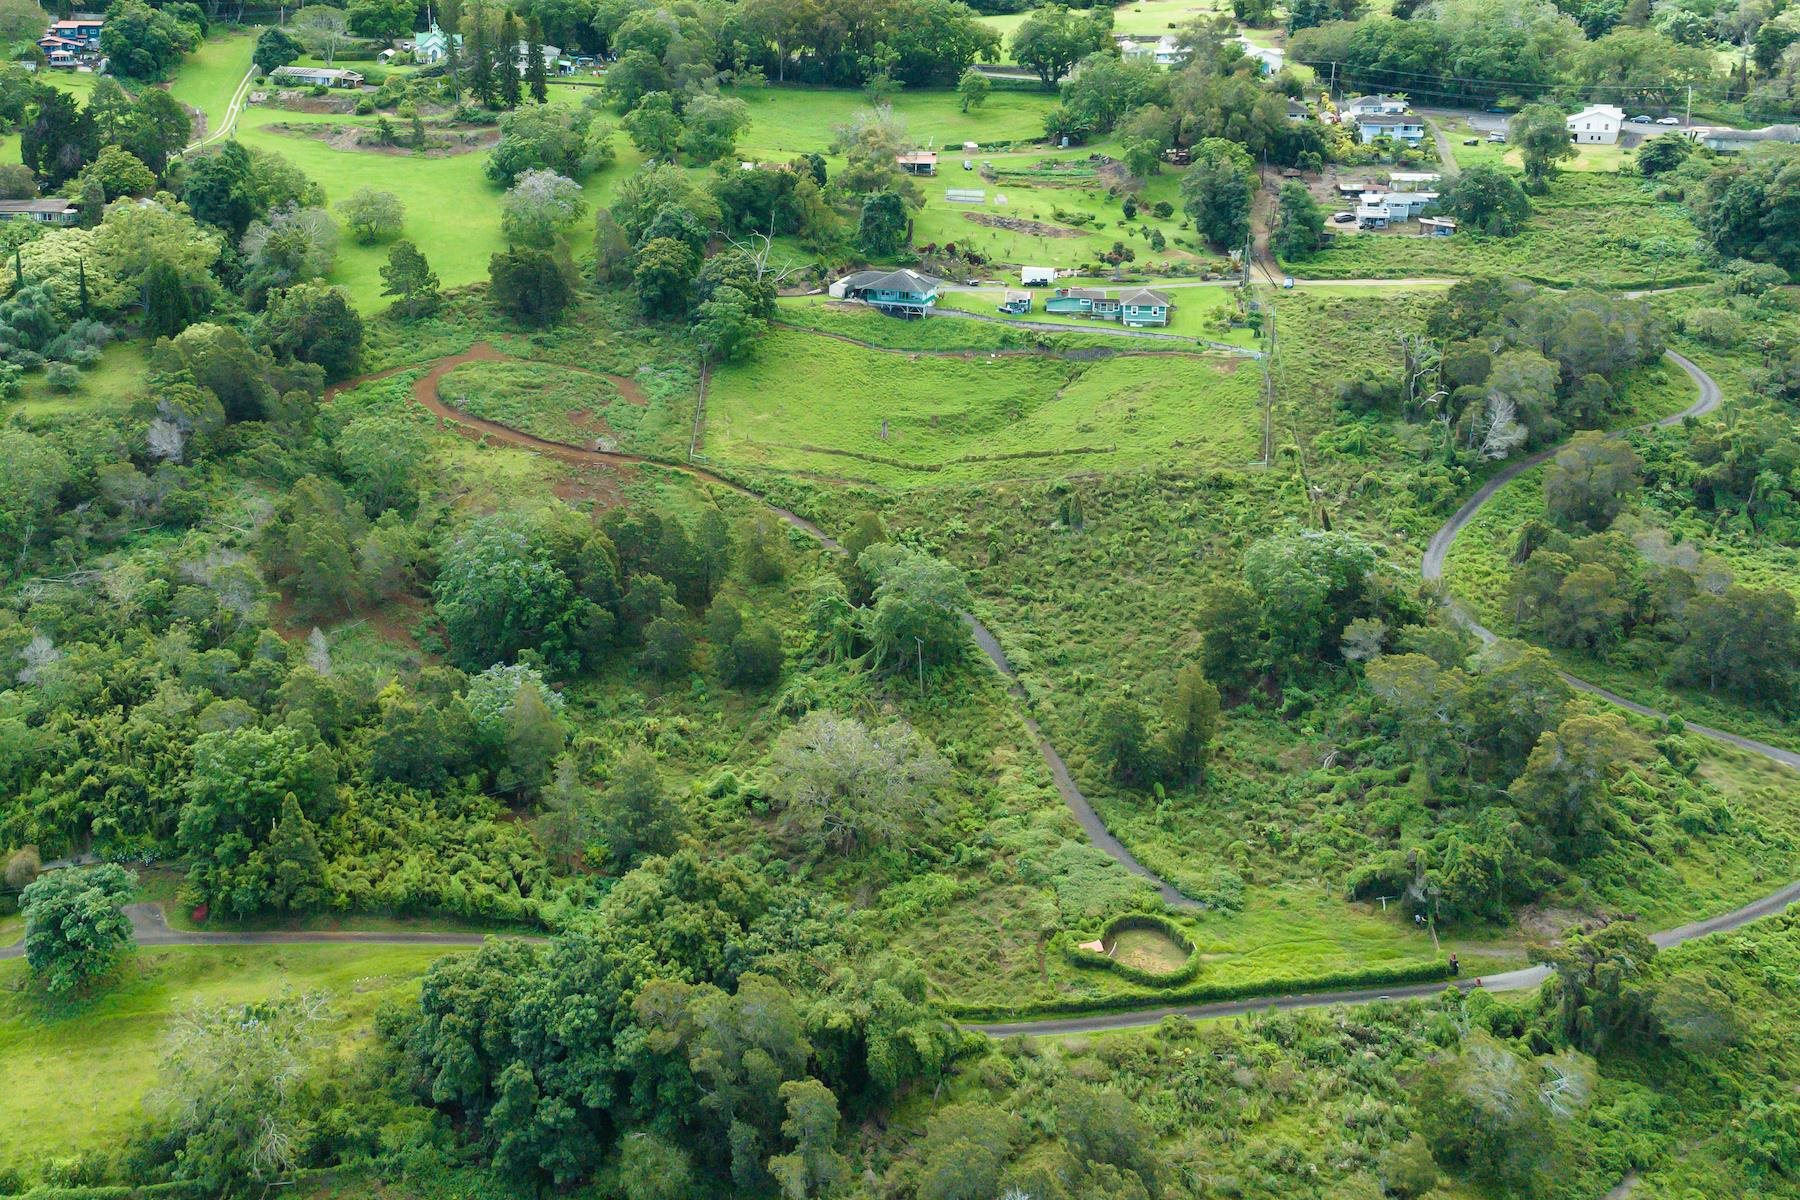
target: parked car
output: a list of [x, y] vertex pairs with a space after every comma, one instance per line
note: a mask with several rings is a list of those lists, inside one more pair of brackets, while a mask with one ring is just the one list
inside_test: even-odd
[[1349, 211], [1340, 211], [1333, 214], [1331, 220], [1335, 223], [1347, 223], [1354, 220], [1354, 213]]
[[1507, 135], [1501, 131], [1490, 131], [1487, 136], [1487, 142], [1497, 144], [1504, 144], [1507, 140]]
[[1680, 119], [1672, 116], [1666, 116], [1656, 120], [1656, 124], [1663, 126], [1677, 126], [1681, 124]]
[[1291, 289], [1296, 285], [1292, 276], [1284, 276], [1281, 286], [1285, 289]]
[[966, 171], [972, 171], [974, 167], [973, 161], [969, 159], [964, 159], [962, 163], [962, 168]]
[[1653, 123], [1651, 116], [1639, 114], [1641, 115], [1635, 115], [1630, 118], [1630, 122], [1636, 124], [1649, 124]]
[[1463, 146], [1475, 146], [1479, 144], [1479, 139], [1475, 138], [1468, 138], [1463, 140]]

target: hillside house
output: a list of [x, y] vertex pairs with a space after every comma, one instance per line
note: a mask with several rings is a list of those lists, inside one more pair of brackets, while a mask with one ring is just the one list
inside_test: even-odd
[[1407, 113], [1409, 106], [1405, 97], [1387, 94], [1378, 94], [1353, 97], [1340, 106], [1340, 112], [1345, 119], [1354, 119], [1364, 116], [1399, 115]]
[[1286, 108], [1286, 116], [1289, 121], [1300, 122], [1310, 120], [1312, 114], [1305, 104], [1289, 98]]
[[1120, 322], [1129, 327], [1167, 326], [1172, 302], [1166, 294], [1148, 288], [1141, 288], [1125, 292], [1120, 298]]
[[1019, 290], [1007, 290], [1004, 294], [1003, 301], [997, 306], [999, 312], [1015, 315], [1021, 315], [1031, 312], [1033, 301], [1031, 292]]
[[1357, 116], [1355, 120], [1361, 144], [1369, 144], [1383, 137], [1403, 142], [1413, 147], [1420, 145], [1425, 135], [1422, 119], [1410, 112], [1395, 113], [1375, 113]]
[[1058, 288], [1044, 305], [1046, 313], [1080, 316], [1093, 319], [1118, 321], [1129, 326], [1137, 327], [1168, 324], [1171, 302], [1165, 294], [1148, 289], [1131, 289], [1118, 296], [1112, 296], [1099, 289], [1079, 288]]
[[1441, 173], [1435, 172], [1391, 172], [1388, 176], [1389, 185], [1396, 189], [1425, 188], [1440, 183], [1442, 178]]
[[1420, 217], [1421, 236], [1432, 237], [1449, 237], [1455, 234], [1457, 227], [1457, 223], [1454, 219], [1446, 217]]
[[359, 88], [364, 84], [364, 76], [358, 72], [344, 69], [307, 67], [289, 65], [276, 68], [270, 75], [271, 79], [293, 86], [321, 86], [340, 89]]
[[1259, 46], [1240, 34], [1236, 40], [1242, 48], [1245, 58], [1255, 60], [1259, 66], [1259, 74], [1266, 76], [1271, 76], [1279, 73], [1285, 67], [1285, 50], [1278, 48]]
[[925, 316], [937, 302], [941, 281], [906, 269], [891, 271], [874, 270], [854, 273], [839, 280], [828, 288], [828, 294], [836, 298], [858, 300], [890, 315], [911, 316]]
[[73, 201], [63, 198], [49, 198], [26, 200], [0, 200], [0, 222], [19, 220], [62, 226], [74, 225], [79, 217], [79, 209]]
[[1401, 192], [1395, 191], [1380, 197], [1377, 202], [1383, 204], [1389, 211], [1391, 220], [1409, 220], [1415, 218], [1429, 205], [1439, 199], [1439, 192]]
[[1359, 228], [1366, 230], [1385, 230], [1390, 222], [1390, 213], [1386, 205], [1378, 201], [1361, 203], [1356, 211], [1356, 221]]
[[896, 164], [907, 174], [918, 176], [931, 176], [937, 173], [937, 153], [930, 151], [914, 151], [896, 155]]
[[91, 50], [98, 50], [104, 22], [102, 17], [82, 14], [69, 19], [53, 21], [45, 36], [77, 43]]
[[1163, 67], [1172, 67], [1182, 65], [1188, 57], [1188, 51], [1176, 37], [1166, 35], [1153, 39], [1140, 38], [1129, 35], [1115, 35], [1115, 41], [1121, 57], [1127, 61], [1140, 62], [1150, 62]]
[[1593, 105], [1567, 118], [1567, 128], [1572, 141], [1579, 144], [1594, 144], [1611, 145], [1617, 143], [1625, 116], [1622, 109], [1609, 105]]

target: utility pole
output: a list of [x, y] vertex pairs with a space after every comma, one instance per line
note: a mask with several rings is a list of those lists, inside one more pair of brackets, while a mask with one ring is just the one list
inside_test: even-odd
[[923, 671], [922, 638], [915, 636], [915, 641], [917, 645], [919, 681], [920, 693], [923, 698], [925, 690]]
[[1693, 88], [1691, 84], [1687, 88], [1686, 118], [1685, 118], [1684, 127], [1692, 127], [1692, 110]]

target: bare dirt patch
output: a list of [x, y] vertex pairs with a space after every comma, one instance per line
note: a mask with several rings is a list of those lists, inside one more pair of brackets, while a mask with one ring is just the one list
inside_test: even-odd
[[1066, 238], [1078, 238], [1084, 236], [1082, 231], [1067, 227], [1010, 216], [1000, 216], [988, 213], [964, 212], [962, 216], [973, 223], [986, 227], [1002, 229], [1031, 236]]

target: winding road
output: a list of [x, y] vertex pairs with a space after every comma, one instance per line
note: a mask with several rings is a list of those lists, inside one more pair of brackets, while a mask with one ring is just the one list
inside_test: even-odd
[[[1269, 1009], [1296, 1009], [1432, 996], [1448, 987], [1511, 990], [1534, 987], [1548, 978], [1548, 968], [1536, 966], [1480, 978], [1328, 992], [1279, 994], [1211, 1004], [1158, 1006], [1098, 1015], [970, 1025], [971, 1029], [993, 1037], [1100, 1032], [1155, 1024], [1169, 1016], [1200, 1018], [1239, 1015]], [[450, 409], [438, 396], [438, 381], [461, 362], [503, 360], [506, 356], [483, 342], [463, 354], [435, 360], [413, 386], [414, 398], [458, 433], [548, 455], [569, 463], [612, 466], [658, 465], [754, 500], [835, 555], [846, 551], [817, 524], [715, 473], [691, 464], [665, 462], [627, 453], [580, 449]], [[1063, 800], [1090, 841], [1129, 871], [1152, 882], [1170, 907], [1192, 910], [1198, 904], [1142, 864], [1109, 832], [1028, 710], [1025, 691], [996, 636], [971, 613], [960, 613], [978, 647], [1003, 678]], [[471, 933], [283, 931], [208, 933], [172, 930], [156, 905], [142, 904], [127, 907], [140, 946], [254, 945], [336, 943], [340, 944], [478, 946], [488, 935]], [[1440, 582], [1449, 550], [1465, 526], [1505, 485], [1554, 456], [1559, 446], [1511, 463], [1490, 479], [1433, 535], [1422, 562], [1422, 576]], [[1731, 912], [1650, 935], [1660, 948], [1734, 928], [1781, 911], [1800, 898], [1799, 881]], [[1715, 410], [1723, 398], [1717, 383], [1695, 363], [1670, 350], [1666, 355], [1694, 381], [1700, 396], [1688, 409], [1653, 424], [1667, 427]], [[1689, 731], [1800, 770], [1800, 754], [1690, 722]], [[1643, 716], [1662, 719], [1665, 715], [1564, 672], [1571, 687]], [[1454, 601], [1447, 601], [1455, 618], [1486, 642], [1498, 637]], [[338, 385], [326, 397], [370, 381], [417, 368], [416, 364], [363, 376]], [[0, 960], [22, 956], [23, 944], [0, 947]]]

